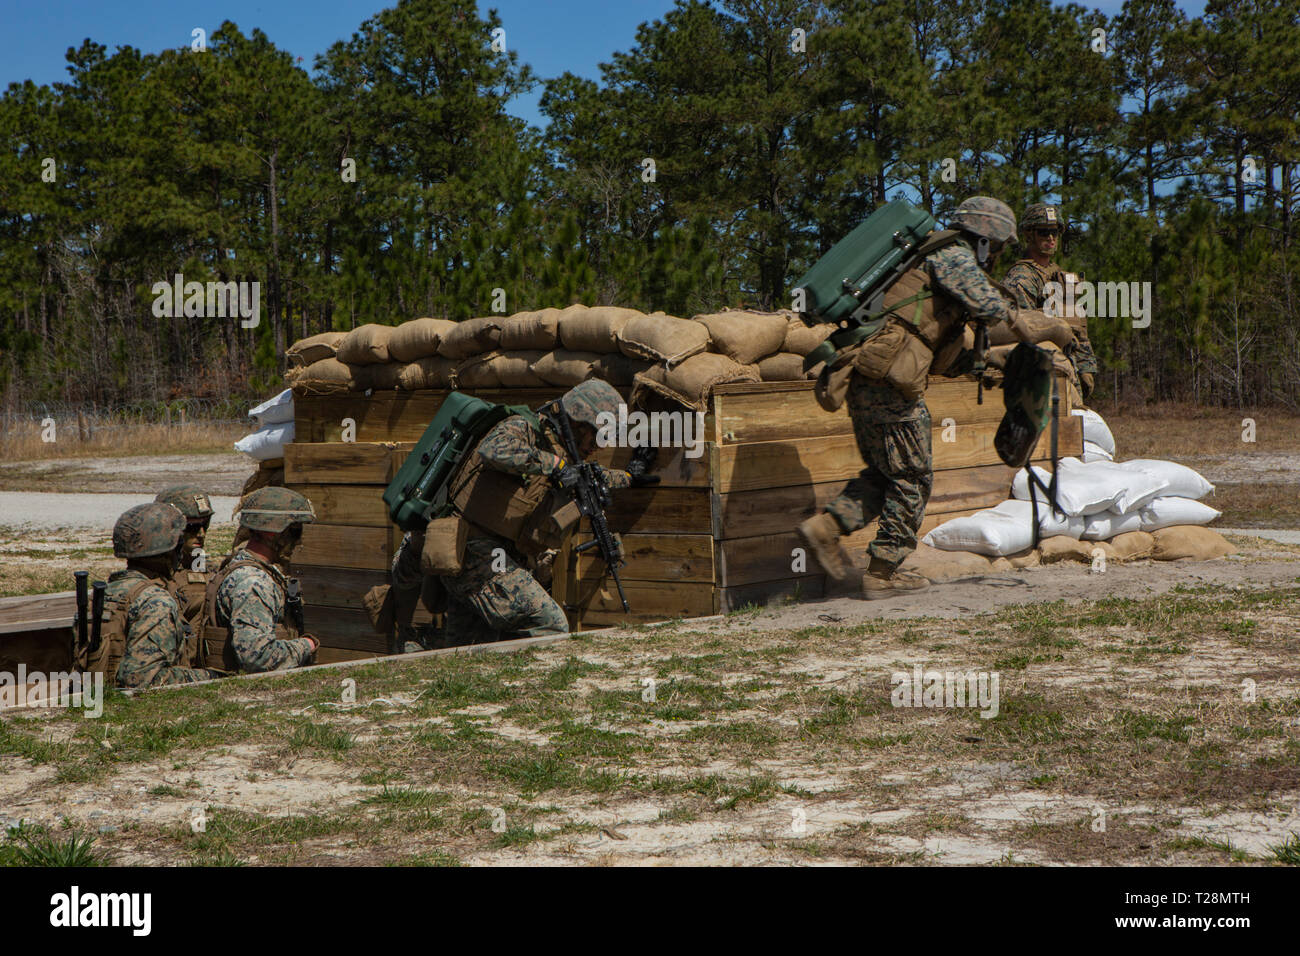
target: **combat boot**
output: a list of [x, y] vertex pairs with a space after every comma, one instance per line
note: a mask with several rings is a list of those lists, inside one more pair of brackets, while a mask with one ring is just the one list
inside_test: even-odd
[[927, 589], [931, 583], [923, 576], [915, 572], [898, 570], [893, 566], [873, 556], [866, 572], [863, 577], [863, 597], [869, 600], [883, 599]]
[[825, 572], [835, 581], [842, 581], [847, 575], [847, 565], [839, 541], [842, 532], [838, 522], [831, 514], [824, 512], [803, 521], [797, 528], [797, 533], [802, 542], [809, 548]]

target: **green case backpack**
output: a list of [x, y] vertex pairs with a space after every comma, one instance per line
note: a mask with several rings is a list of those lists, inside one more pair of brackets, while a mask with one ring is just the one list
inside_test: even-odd
[[423, 530], [430, 520], [447, 516], [447, 485], [463, 458], [491, 428], [512, 414], [523, 414], [535, 420], [535, 414], [525, 406], [498, 405], [460, 392], [450, 392], [422, 436], [384, 492], [383, 497], [391, 520], [405, 531]]
[[818, 260], [798, 282], [795, 289], [804, 291], [804, 307], [800, 314], [801, 321], [810, 326], [825, 323], [839, 323], [861, 309], [863, 316], [871, 311], [871, 301], [883, 284], [937, 226], [936, 220], [928, 213], [903, 200], [894, 200], [881, 207]]

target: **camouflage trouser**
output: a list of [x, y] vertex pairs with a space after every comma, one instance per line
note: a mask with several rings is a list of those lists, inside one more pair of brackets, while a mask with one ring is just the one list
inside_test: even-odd
[[886, 382], [868, 380], [855, 372], [850, 379], [847, 402], [859, 450], [867, 466], [826, 508], [846, 534], [857, 531], [879, 516], [878, 531], [868, 550], [873, 557], [896, 567], [914, 550], [933, 482], [930, 414], [922, 398], [910, 402]]
[[[565, 614], [558, 604], [519, 561], [519, 555], [500, 538], [472, 537], [467, 542], [462, 571], [458, 576], [442, 578], [449, 596], [445, 631], [448, 641], [457, 644], [478, 643], [521, 637], [568, 633], [569, 628]], [[502, 570], [493, 569], [494, 561]]]

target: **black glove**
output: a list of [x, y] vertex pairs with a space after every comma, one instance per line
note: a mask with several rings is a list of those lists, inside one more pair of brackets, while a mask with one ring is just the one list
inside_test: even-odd
[[630, 487], [642, 487], [660, 483], [660, 476], [648, 474], [654, 466], [658, 456], [658, 448], [651, 446], [644, 446], [639, 448], [633, 453], [627, 469], [630, 479]]
[[638, 474], [633, 472], [629, 472], [630, 478], [629, 486], [634, 488], [660, 484], [662, 476], [656, 475]]
[[569, 465], [565, 465], [557, 472], [552, 475], [552, 480], [556, 486], [566, 490], [570, 489], [579, 483], [580, 479], [580, 472], [577, 466]]

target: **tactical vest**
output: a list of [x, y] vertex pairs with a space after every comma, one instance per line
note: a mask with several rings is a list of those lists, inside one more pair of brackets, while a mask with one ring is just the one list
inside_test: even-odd
[[[204, 601], [205, 611], [200, 643], [201, 663], [196, 665], [212, 669], [234, 672], [239, 671], [239, 664], [229, 637], [229, 629], [218, 624], [217, 593], [229, 574], [239, 567], [250, 566], [256, 567], [268, 573], [287, 599], [288, 583], [284, 575], [278, 568], [251, 552], [241, 549], [228, 556], [217, 571], [209, 576]], [[273, 635], [276, 640], [292, 640], [299, 636], [297, 630], [289, 623], [282, 603], [280, 610], [281, 623], [275, 626]], [[235, 555], [246, 553], [251, 559], [234, 563]]]
[[100, 642], [93, 652], [88, 645], [78, 646], [75, 664], [77, 671], [105, 674], [105, 685], [115, 686], [117, 672], [126, 650], [128, 634], [128, 619], [131, 608], [137, 598], [151, 586], [163, 587], [163, 582], [149, 577], [136, 582], [118, 599], [112, 602], [105, 602], [101, 624]]
[[188, 667], [202, 667], [201, 636], [206, 600], [208, 577], [206, 573], [178, 569], [166, 582], [166, 587], [178, 603], [183, 621], [188, 625], [181, 666]]
[[[549, 477], [542, 475], [517, 475], [493, 468], [477, 451], [477, 445], [459, 467], [449, 483], [448, 498], [457, 513], [473, 525], [513, 542], [519, 542], [527, 521], [545, 500], [550, 489]], [[546, 438], [540, 426], [529, 421], [535, 436], [540, 439]]]

